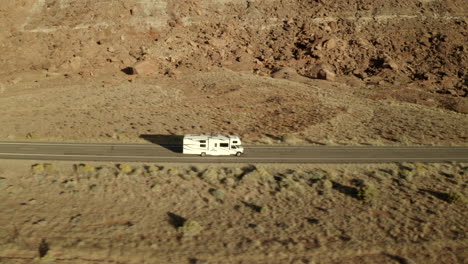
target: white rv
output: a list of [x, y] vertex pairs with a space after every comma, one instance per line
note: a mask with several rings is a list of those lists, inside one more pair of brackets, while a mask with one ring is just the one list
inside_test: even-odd
[[234, 155], [239, 156], [244, 153], [244, 149], [241, 145], [241, 142], [239, 136], [227, 135], [213, 135], [191, 134], [186, 134], [183, 139], [183, 154], [195, 154], [203, 156], [208, 155], [212, 155], [216, 156], [223, 155]]

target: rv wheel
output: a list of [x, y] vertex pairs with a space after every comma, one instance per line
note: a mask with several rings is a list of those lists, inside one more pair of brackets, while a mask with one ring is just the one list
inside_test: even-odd
[[203, 152], [201, 154], [202, 157], [206, 156], [206, 154], [207, 153]]
[[237, 152], [236, 155], [237, 156], [241, 156], [241, 152]]

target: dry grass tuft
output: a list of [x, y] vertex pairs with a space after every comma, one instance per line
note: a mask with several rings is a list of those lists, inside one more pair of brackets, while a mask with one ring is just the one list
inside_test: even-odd
[[49, 175], [57, 173], [57, 166], [54, 164], [48, 163], [43, 164], [45, 173]]
[[199, 223], [196, 221], [192, 220], [188, 220], [184, 222], [182, 226], [178, 227], [178, 231], [185, 235], [189, 236], [198, 234], [199, 233], [203, 230], [203, 226]]
[[427, 176], [429, 174], [429, 170], [425, 164], [419, 163], [415, 163], [415, 175], [418, 176]]
[[145, 166], [146, 173], [149, 174], [149, 175], [155, 177], [153, 176], [158, 176], [162, 168], [152, 164], [150, 165]]
[[200, 178], [207, 182], [211, 184], [218, 184], [219, 182], [219, 176], [218, 178], [219, 173], [218, 169], [212, 168], [207, 168], [202, 174], [201, 172]]
[[243, 182], [248, 183], [258, 182], [265, 183], [275, 183], [276, 181], [273, 175], [271, 175], [266, 169], [259, 167], [261, 168], [256, 168], [253, 170], [245, 174], [242, 179]]
[[36, 132], [30, 132], [26, 134], [26, 137], [27, 139], [36, 140], [40, 138], [40, 135]]
[[115, 168], [113, 167], [105, 166], [101, 166], [97, 168], [97, 175], [100, 177], [105, 177], [115, 175], [117, 173]]
[[31, 170], [33, 175], [43, 175], [45, 173], [45, 169], [43, 164], [35, 164], [31, 166]]
[[375, 200], [378, 196], [378, 190], [373, 184], [368, 182], [365, 182], [361, 184], [358, 189], [357, 196], [358, 199], [363, 201], [368, 202]]
[[129, 174], [133, 171], [133, 169], [130, 165], [126, 164], [118, 164], [117, 166], [118, 168], [122, 173]]
[[331, 180], [327, 179], [323, 179], [321, 180], [320, 180], [318, 185], [317, 188], [319, 194], [324, 195], [330, 195], [333, 188], [333, 183]]
[[210, 194], [218, 200], [220, 201], [224, 201], [225, 197], [225, 193], [221, 190], [217, 189], [211, 189], [210, 192]]
[[460, 204], [462, 205], [467, 204], [467, 200], [465, 196], [462, 193], [455, 191], [450, 190], [446, 195], [446, 196], [445, 200], [450, 203], [453, 204]]
[[168, 176], [176, 176], [180, 175], [181, 171], [177, 168], [169, 168], [167, 171]]
[[91, 177], [96, 175], [96, 168], [93, 166], [86, 164], [80, 164], [76, 165], [75, 163], [74, 168], [74, 169], [76, 173], [78, 176], [87, 177]]
[[45, 164], [35, 164], [31, 166], [31, 171], [32, 175], [42, 177], [49, 175], [57, 175], [58, 173], [57, 168], [55, 164], [47, 163], [43, 163]]
[[400, 169], [398, 173], [399, 173], [400, 178], [408, 182], [409, 182], [413, 181], [415, 173], [415, 170], [413, 165], [412, 164], [402, 163], [404, 164], [400, 165]]

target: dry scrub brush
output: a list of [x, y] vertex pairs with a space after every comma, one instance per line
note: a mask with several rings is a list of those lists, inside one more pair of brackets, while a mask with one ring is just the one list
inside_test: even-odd
[[370, 202], [375, 200], [378, 196], [379, 194], [378, 190], [372, 183], [368, 182], [362, 182], [358, 188], [357, 197], [358, 199], [366, 202]]
[[463, 205], [467, 204], [467, 200], [465, 196], [460, 192], [459, 192], [451, 190], [446, 194], [445, 199], [446, 201], [452, 204], [458, 204]]
[[121, 173], [122, 172], [124, 174], [130, 174], [133, 170], [133, 169], [130, 165], [126, 164], [118, 164], [117, 166]]
[[48, 176], [58, 176], [59, 174], [59, 172], [56, 165], [54, 164], [48, 163], [45, 163], [41, 164], [35, 164], [31, 166], [31, 174], [37, 178], [40, 179], [42, 179]]
[[74, 166], [74, 170], [78, 177], [91, 177], [96, 176], [97, 172], [96, 167], [86, 164], [75, 164]]
[[194, 220], [190, 220], [190, 219], [184, 222], [182, 226], [178, 227], [178, 231], [182, 233], [185, 236], [190, 236], [195, 235], [199, 233], [203, 230], [203, 226], [201, 224]]

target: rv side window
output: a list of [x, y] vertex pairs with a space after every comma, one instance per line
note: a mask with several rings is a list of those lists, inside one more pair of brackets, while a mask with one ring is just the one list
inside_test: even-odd
[[227, 147], [225, 148], [229, 147], [229, 144], [228, 143], [220, 143], [220, 147]]
[[238, 142], [237, 141], [233, 141], [233, 144], [237, 144]]
[[200, 144], [201, 149], [202, 148], [205, 148], [206, 146], [206, 144]]
[[206, 143], [206, 140], [200, 140], [200, 143]]

